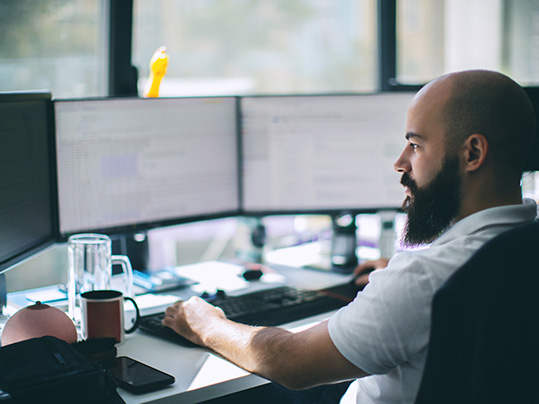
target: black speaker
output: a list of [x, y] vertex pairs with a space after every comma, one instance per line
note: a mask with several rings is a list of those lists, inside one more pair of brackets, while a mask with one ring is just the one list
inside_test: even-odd
[[[147, 235], [144, 233], [134, 233], [136, 234], [114, 235], [111, 236], [112, 244], [112, 253], [116, 255], [126, 255], [130, 260], [133, 269], [141, 271], [147, 270], [149, 267], [149, 243]], [[113, 268], [113, 274], [117, 273], [116, 268]]]
[[356, 252], [357, 244], [357, 234], [356, 236], [357, 226], [355, 220], [355, 215], [344, 213], [333, 218], [332, 230], [333, 230], [331, 245], [331, 261], [332, 269], [338, 272], [352, 272], [358, 263], [358, 260]]

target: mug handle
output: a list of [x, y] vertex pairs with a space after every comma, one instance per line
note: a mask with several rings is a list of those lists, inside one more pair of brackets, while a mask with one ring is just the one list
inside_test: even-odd
[[129, 329], [125, 330], [125, 334], [129, 334], [133, 332], [138, 328], [140, 317], [140, 312], [137, 304], [133, 298], [124, 295], [124, 299], [127, 300], [131, 301], [135, 309], [135, 321], [133, 325]]
[[128, 257], [124, 255], [112, 255], [111, 258], [112, 264], [118, 264], [122, 266], [122, 271], [126, 274], [127, 278], [127, 284], [126, 286], [125, 295], [129, 296], [133, 296], [132, 290], [133, 286], [133, 273], [132, 266]]

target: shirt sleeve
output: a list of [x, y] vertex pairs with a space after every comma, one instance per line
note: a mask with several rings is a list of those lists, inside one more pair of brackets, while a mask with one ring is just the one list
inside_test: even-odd
[[427, 347], [430, 321], [430, 309], [433, 287], [424, 268], [428, 263], [418, 261], [413, 254], [401, 253], [393, 258], [387, 268], [373, 272], [368, 285], [356, 298], [352, 303], [338, 311], [329, 321], [330, 337], [339, 351], [357, 367], [371, 374], [384, 374]]

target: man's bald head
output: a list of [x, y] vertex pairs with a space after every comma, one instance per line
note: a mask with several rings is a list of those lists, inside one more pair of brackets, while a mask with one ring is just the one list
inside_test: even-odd
[[507, 76], [497, 72], [482, 70], [470, 70], [444, 75], [425, 86], [421, 91], [440, 90], [446, 92], [437, 98], [443, 98], [443, 107], [440, 116], [446, 129], [446, 140], [449, 153], [455, 153], [467, 138], [472, 134], [480, 134], [486, 137], [489, 143], [489, 155], [494, 159], [496, 166], [501, 169], [507, 174], [520, 177], [521, 173], [535, 135], [535, 117], [532, 104], [522, 87]]

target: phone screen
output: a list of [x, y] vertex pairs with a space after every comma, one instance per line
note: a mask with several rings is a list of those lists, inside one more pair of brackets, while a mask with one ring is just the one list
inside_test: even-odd
[[107, 369], [108, 373], [118, 382], [119, 386], [124, 388], [129, 391], [136, 393], [143, 393], [159, 389], [174, 383], [175, 379], [173, 376], [140, 362], [128, 357], [122, 356], [115, 359], [115, 364]]

